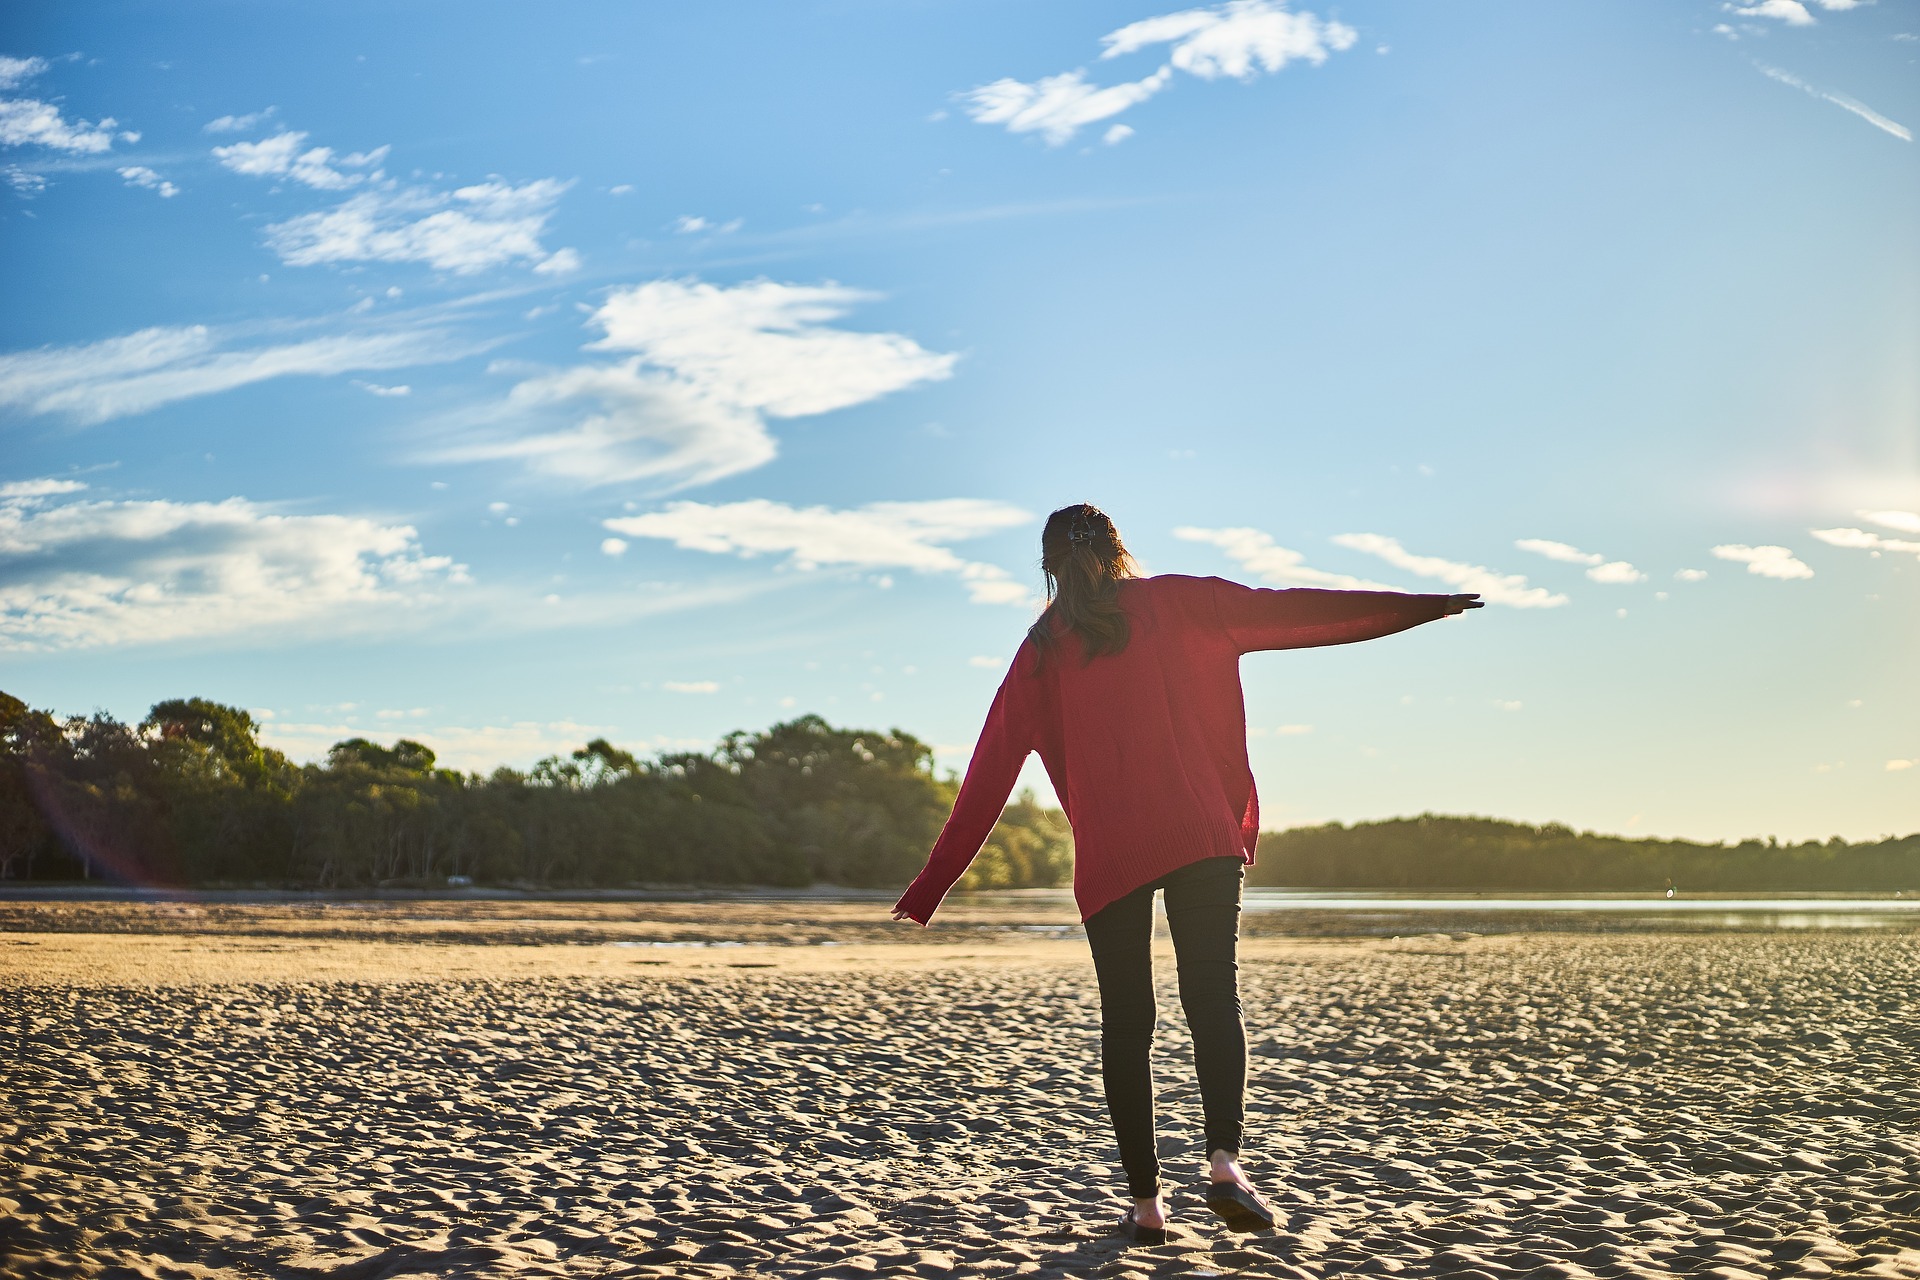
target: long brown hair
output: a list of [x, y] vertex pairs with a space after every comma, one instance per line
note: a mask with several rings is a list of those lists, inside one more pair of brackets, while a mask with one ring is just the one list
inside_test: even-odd
[[1125, 650], [1130, 638], [1129, 621], [1117, 602], [1119, 581], [1140, 576], [1138, 566], [1124, 545], [1110, 518], [1096, 507], [1083, 503], [1057, 509], [1049, 516], [1043, 530], [1041, 568], [1045, 578], [1049, 605], [1028, 631], [1042, 662], [1057, 648], [1060, 633], [1070, 628], [1082, 639], [1084, 661]]

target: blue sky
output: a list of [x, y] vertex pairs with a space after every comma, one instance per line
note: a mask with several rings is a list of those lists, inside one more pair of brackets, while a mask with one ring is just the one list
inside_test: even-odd
[[0, 327], [0, 684], [38, 706], [137, 717], [158, 698], [200, 694], [256, 710], [271, 741], [308, 760], [345, 735], [420, 737], [462, 768], [520, 764], [602, 734], [637, 749], [684, 748], [803, 712], [921, 735], [956, 769], [1035, 602], [1038, 520], [1054, 505], [1088, 499], [1108, 509], [1149, 568], [1262, 583], [1484, 591], [1488, 610], [1368, 645], [1247, 659], [1251, 751], [1271, 825], [1462, 811], [1644, 834], [1863, 838], [1920, 828], [1920, 262], [1914, 235], [1920, 17], [1909, 3], [1285, 6], [844, 2], [810, 4], [12, 5], [0, 23]]

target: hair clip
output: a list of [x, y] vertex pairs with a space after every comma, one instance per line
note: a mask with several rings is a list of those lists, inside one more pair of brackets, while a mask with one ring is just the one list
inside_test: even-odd
[[1087, 516], [1077, 512], [1072, 518], [1067, 535], [1070, 544], [1090, 544], [1095, 540], [1096, 532]]

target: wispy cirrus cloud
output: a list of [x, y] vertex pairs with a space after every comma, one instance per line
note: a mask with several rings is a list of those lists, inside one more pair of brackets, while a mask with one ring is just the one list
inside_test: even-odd
[[391, 149], [385, 145], [370, 151], [339, 155], [327, 146], [306, 147], [307, 132], [288, 130], [259, 141], [243, 142], [213, 148], [213, 155], [225, 167], [237, 173], [252, 176], [284, 177], [319, 190], [340, 190], [376, 180], [383, 176], [378, 167]]
[[726, 288], [692, 280], [659, 280], [614, 291], [588, 322], [603, 333], [587, 350], [627, 355], [615, 362], [577, 366], [524, 378], [495, 407], [469, 414], [458, 426], [464, 438], [436, 450], [432, 456], [456, 461], [515, 460], [542, 474], [586, 485], [647, 481], [673, 487], [704, 483], [764, 465], [778, 450], [767, 420], [816, 415], [878, 399], [901, 389], [949, 377], [957, 356], [929, 351], [902, 334], [850, 331], [833, 324], [875, 294], [834, 284], [796, 285], [760, 280]]
[[211, 134], [224, 134], [244, 132], [255, 128], [267, 122], [277, 114], [277, 107], [271, 105], [259, 111], [243, 114], [230, 114], [215, 118], [202, 126], [203, 132]]
[[[465, 275], [507, 265], [528, 265], [539, 274], [564, 275], [580, 268], [580, 254], [572, 248], [548, 249], [542, 240], [557, 203], [573, 183], [548, 177], [517, 184], [495, 179], [445, 190], [423, 185], [402, 186], [379, 169], [391, 150], [387, 146], [342, 154], [327, 146], [309, 146], [305, 131], [284, 130], [267, 138], [215, 147], [211, 153], [225, 168], [247, 176], [287, 180], [318, 191], [355, 191], [339, 205], [268, 224], [266, 246], [289, 266], [377, 262], [422, 264], [451, 274]], [[241, 128], [243, 117], [216, 122]]]
[[168, 404], [283, 376], [328, 376], [350, 371], [380, 370], [451, 361], [484, 350], [489, 343], [461, 338], [444, 329], [393, 330], [328, 336], [287, 343], [241, 346], [239, 334], [207, 326], [154, 327], [88, 344], [44, 348], [0, 356], [0, 405], [33, 414], [60, 414], [83, 426], [143, 412]]
[[1525, 576], [1501, 573], [1487, 567], [1410, 552], [1394, 538], [1372, 533], [1339, 534], [1331, 540], [1337, 545], [1374, 555], [1403, 570], [1459, 588], [1463, 592], [1480, 594], [1487, 603], [1520, 608], [1552, 608], [1568, 603], [1570, 597], [1529, 585]]
[[0, 484], [0, 501], [17, 502], [79, 492], [89, 487], [83, 482], [53, 478], [38, 478]]
[[502, 182], [481, 183], [442, 192], [419, 188], [359, 192], [334, 209], [300, 215], [267, 227], [266, 243], [284, 263], [294, 266], [367, 262], [418, 263], [459, 276], [521, 262], [544, 274], [562, 274], [579, 269], [580, 257], [574, 249], [547, 250], [541, 240], [556, 203], [572, 183], [540, 178], [517, 186]]
[[239, 497], [215, 502], [85, 500], [76, 481], [44, 480], [12, 486], [0, 503], [0, 649], [35, 650], [109, 647], [222, 636], [425, 602], [446, 585], [465, 581], [465, 569], [447, 557], [424, 555], [414, 527], [355, 516], [282, 514]]
[[1267, 533], [1251, 528], [1204, 528], [1184, 526], [1172, 531], [1178, 539], [1217, 546], [1232, 560], [1267, 583], [1278, 586], [1338, 589], [1395, 591], [1399, 588], [1348, 575], [1324, 571], [1306, 566], [1304, 554], [1279, 545]]
[[1647, 576], [1628, 561], [1608, 561], [1604, 555], [1586, 552], [1569, 544], [1547, 539], [1522, 539], [1515, 542], [1516, 548], [1535, 553], [1560, 562], [1586, 566], [1586, 576], [1591, 580], [1603, 584], [1626, 585], [1645, 581]]
[[[964, 110], [977, 123], [1002, 125], [1014, 133], [1037, 133], [1050, 145], [1063, 145], [1085, 126], [1117, 115], [1165, 90], [1176, 71], [1205, 80], [1231, 78], [1246, 82], [1299, 60], [1318, 65], [1356, 43], [1357, 32], [1343, 23], [1289, 10], [1276, 0], [1230, 0], [1223, 4], [1185, 10], [1133, 22], [1102, 37], [1102, 61], [1167, 45], [1167, 63], [1141, 79], [1104, 86], [1094, 85], [1081, 68], [1029, 82], [1005, 77], [960, 94]], [[1131, 127], [1115, 126], [1105, 136], [1109, 145], [1132, 135]]]
[[659, 511], [602, 521], [607, 530], [629, 537], [666, 540], [683, 549], [750, 558], [765, 555], [782, 557], [782, 566], [804, 572], [822, 568], [897, 569], [959, 577], [975, 603], [1027, 604], [1034, 594], [999, 566], [963, 559], [947, 545], [1031, 522], [1033, 515], [1004, 503], [975, 499], [871, 503], [857, 508], [797, 507], [762, 499], [724, 504], [674, 502]]
[[1746, 565], [1748, 573], [1778, 580], [1806, 579], [1815, 576], [1812, 568], [1798, 559], [1790, 549], [1775, 545], [1722, 544], [1712, 547], [1711, 554], [1717, 558]]
[[1779, 68], [1756, 62], [1755, 67], [1771, 79], [1798, 89], [1817, 99], [1833, 104], [1859, 117], [1875, 127], [1903, 141], [1912, 142], [1912, 132], [1907, 127], [1880, 114], [1850, 96], [1820, 89], [1794, 75]]
[[730, 234], [739, 230], [744, 224], [744, 219], [738, 218], [720, 222], [698, 215], [680, 215], [669, 226], [676, 234], [689, 235], [705, 234], [714, 235]]
[[118, 172], [126, 185], [153, 190], [162, 198], [171, 198], [178, 194], [179, 188], [173, 183], [152, 169], [144, 166], [128, 166], [120, 168]]
[[1171, 81], [1172, 71], [1164, 66], [1141, 80], [1102, 87], [1088, 82], [1084, 70], [1077, 69], [1028, 83], [1006, 78], [977, 87], [963, 95], [966, 111], [975, 122], [986, 124], [1002, 124], [1012, 133], [1038, 132], [1049, 145], [1058, 146], [1070, 140], [1084, 126], [1110, 118], [1155, 95]]

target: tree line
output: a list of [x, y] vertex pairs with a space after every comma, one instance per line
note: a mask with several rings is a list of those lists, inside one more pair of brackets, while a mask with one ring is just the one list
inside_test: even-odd
[[[429, 746], [405, 738], [386, 746], [357, 736], [334, 744], [322, 763], [300, 765], [259, 741], [257, 723], [246, 711], [201, 698], [163, 700], [133, 726], [103, 714], [59, 718], [0, 692], [0, 879], [99, 880], [148, 885], [349, 888], [445, 885], [451, 877], [487, 884], [551, 888], [681, 884], [897, 886], [916, 875], [951, 806], [956, 783], [934, 773], [932, 748], [905, 732], [836, 728], [815, 715], [725, 737], [713, 750], [639, 757], [600, 738], [522, 771], [503, 767], [486, 776], [441, 768]], [[1071, 844], [1064, 817], [1023, 793], [999, 821], [966, 884], [981, 888], [1063, 884], [1071, 875]]]
[[1428, 815], [1347, 825], [1337, 823], [1262, 834], [1250, 885], [1336, 889], [1555, 892], [1715, 892], [1920, 891], [1920, 834], [1854, 844], [1838, 838], [1792, 844], [1755, 838], [1728, 844], [1623, 837], [1576, 831], [1562, 824], [1529, 825], [1487, 818]]
[[[936, 775], [931, 747], [905, 732], [839, 728], [814, 715], [726, 737], [708, 752], [672, 752], [641, 758], [600, 738], [522, 771], [503, 767], [485, 776], [440, 767], [431, 748], [406, 738], [386, 746], [357, 736], [334, 744], [323, 763], [300, 765], [259, 741], [259, 727], [246, 711], [201, 698], [163, 700], [132, 726], [101, 713], [61, 718], [0, 692], [0, 880], [103, 881], [145, 885], [352, 888], [445, 885], [449, 879], [532, 888], [620, 887], [652, 884], [899, 887], [916, 875], [954, 800], [956, 779]], [[1488, 819], [1427, 816], [1264, 833], [1250, 884], [1310, 888], [1554, 891], [1920, 891], [1920, 834], [1872, 843], [1747, 841], [1732, 845], [1634, 839]], [[1007, 808], [960, 888], [1058, 887], [1071, 881], [1072, 837], [1064, 816], [1024, 793]]]

